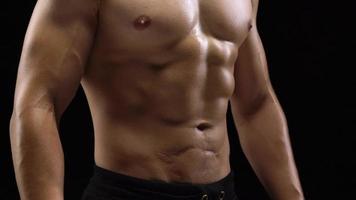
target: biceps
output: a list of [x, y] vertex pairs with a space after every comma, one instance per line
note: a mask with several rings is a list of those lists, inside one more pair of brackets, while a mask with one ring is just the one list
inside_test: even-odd
[[[62, 112], [72, 98], [80, 82], [81, 77], [84, 71], [85, 64], [91, 45], [94, 31], [90, 23], [90, 19], [83, 8], [68, 8], [68, 6], [76, 6], [73, 0], [68, 0], [67, 4], [74, 4], [66, 6], [63, 1], [55, 0], [43, 1], [45, 0], [39, 0], [36, 6], [27, 31], [20, 62], [16, 91], [15, 103], [24, 106], [23, 104], [30, 105], [40, 102], [49, 103], [49, 101], [54, 104], [59, 112]], [[58, 13], [63, 9], [68, 9], [62, 14]]]
[[236, 61], [234, 74], [235, 80], [235, 89], [233, 97], [239, 107], [246, 112], [251, 112], [259, 107], [269, 95], [272, 89], [270, 83], [265, 55], [265, 53], [261, 41], [255, 26], [251, 31], [248, 37], [239, 50], [239, 55]]

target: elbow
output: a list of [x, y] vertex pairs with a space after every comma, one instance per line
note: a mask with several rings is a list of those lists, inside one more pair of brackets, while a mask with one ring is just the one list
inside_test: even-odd
[[252, 99], [248, 102], [246, 102], [245, 106], [242, 107], [241, 111], [241, 115], [248, 116], [252, 116], [259, 112], [259, 111], [263, 109], [264, 105], [266, 105], [268, 101], [269, 100], [271, 99], [269, 94], [263, 93], [258, 95], [253, 99]]
[[16, 118], [14, 114], [14, 112], [11, 116], [9, 124], [9, 130], [10, 136], [13, 134], [15, 126], [16, 126]]
[[9, 129], [10, 139], [11, 141], [14, 140], [15, 135], [17, 135], [20, 131], [18, 130], [21, 130], [21, 124], [23, 124], [24, 119], [22, 118], [25, 118], [18, 114], [17, 114], [15, 109], [14, 109], [11, 116], [9, 124]]
[[17, 115], [13, 112], [10, 119], [9, 126], [9, 137], [12, 151], [14, 151], [15, 147], [15, 146], [19, 146], [14, 144], [19, 143], [17, 142], [21, 132], [21, 121]]
[[37, 92], [32, 93], [31, 95], [29, 91], [27, 91], [26, 94], [22, 94], [15, 98], [13, 111], [12, 113], [12, 117], [11, 117], [15, 122], [20, 120], [21, 121], [28, 118], [31, 118], [48, 113], [51, 114], [55, 114], [56, 107], [54, 103], [54, 99], [53, 95], [51, 95], [49, 91]]
[[232, 110], [239, 118], [250, 119], [257, 114], [261, 112], [265, 107], [267, 105], [270, 103], [274, 102], [272, 94], [269, 92], [263, 92], [256, 94], [253, 98], [249, 98], [237, 97], [233, 98], [231, 102], [231, 106]]
[[[19, 109], [15, 108], [19, 106], [14, 106], [10, 120], [9, 125], [9, 130], [10, 136], [14, 134], [15, 133], [16, 133], [17, 128], [21, 123], [23, 117], [17, 110]], [[11, 140], [11, 137], [10, 138]]]
[[58, 123], [52, 110], [42, 109], [34, 106], [30, 106], [19, 110], [14, 109], [10, 119], [9, 126], [9, 136], [11, 148], [13, 153], [17, 152], [23, 148], [27, 148], [28, 144], [31, 144], [37, 140], [36, 138], [44, 133], [52, 132], [57, 131]]
[[[13, 135], [25, 131], [32, 128], [37, 125], [37, 126], [52, 118], [56, 118], [55, 112], [54, 105], [48, 101], [37, 102], [29, 101], [15, 101], [15, 103], [10, 120], [9, 126], [10, 140]], [[58, 126], [58, 121], [57, 124]]]

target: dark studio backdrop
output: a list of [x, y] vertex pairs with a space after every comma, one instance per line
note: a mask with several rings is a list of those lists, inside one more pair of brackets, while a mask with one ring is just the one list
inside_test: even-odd
[[[324, 199], [343, 200], [356, 199], [356, 159], [355, 152], [356, 134], [354, 126], [356, 122], [355, 89], [355, 74], [351, 69], [356, 67], [355, 60], [356, 35], [354, 29], [356, 16], [355, 12], [356, 8], [352, 3], [345, 2], [309, 1], [288, 1], [284, 0], [268, 1], [260, 0], [258, 23], [260, 34], [263, 41], [268, 59], [271, 80], [287, 118], [295, 157], [306, 198], [320, 200]], [[14, 200], [19, 199], [13, 170], [10, 147], [8, 126], [13, 104], [16, 75], [24, 35], [36, 0], [3, 2], [1, 13], [1, 31], [0, 46], [1, 50], [0, 107], [0, 200]], [[93, 129], [87, 103], [81, 88], [61, 120], [60, 130], [65, 156], [65, 199], [78, 199], [87, 183], [92, 171], [93, 161]], [[231, 163], [236, 175], [237, 191], [241, 199], [258, 200], [268, 199], [266, 194], [250, 167], [240, 148], [232, 118], [230, 109], [227, 114], [231, 149]]]

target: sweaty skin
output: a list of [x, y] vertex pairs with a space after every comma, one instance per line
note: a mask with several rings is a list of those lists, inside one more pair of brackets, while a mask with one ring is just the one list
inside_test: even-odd
[[16, 176], [22, 199], [63, 199], [63, 155], [57, 128], [60, 119], [81, 83], [87, 97], [94, 124], [95, 140], [95, 161], [98, 166], [131, 176], [147, 179], [157, 179], [169, 182], [209, 183], [221, 179], [231, 171], [229, 160], [229, 146], [226, 123], [227, 106], [230, 101], [244, 151], [263, 184], [275, 199], [302, 199], [302, 194], [287, 134], [287, 125], [269, 80], [263, 49], [256, 29], [257, 0], [148, 0], [38, 0], [25, 39], [17, 80], [14, 111], [11, 121], [11, 140]]
[[234, 63], [236, 59], [238, 48], [247, 36], [252, 14], [251, 2], [247, 1], [225, 1], [223, 4], [211, 1], [143, 1], [139, 0], [127, 1], [110, 0], [101, 2], [100, 9], [99, 24], [93, 49], [81, 81], [89, 103], [95, 127], [95, 161], [100, 166], [129, 175], [149, 179], [203, 183], [216, 181], [230, 173], [229, 156], [229, 149], [226, 124], [226, 114], [228, 101], [234, 90]]

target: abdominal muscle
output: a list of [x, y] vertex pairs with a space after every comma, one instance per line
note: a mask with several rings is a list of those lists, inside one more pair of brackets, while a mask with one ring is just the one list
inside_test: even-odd
[[97, 165], [106, 169], [126, 175], [149, 180], [161, 180], [167, 182], [187, 182], [201, 184], [214, 182], [220, 180], [230, 172], [229, 154], [229, 146], [226, 123], [227, 102], [233, 90], [232, 68], [225, 65], [219, 66], [206, 66], [195, 62], [180, 64], [178, 60], [175, 64], [167, 65], [158, 69], [152, 69], [150, 65], [132, 64], [114, 65], [117, 67], [97, 67], [86, 75], [82, 80], [82, 84], [87, 97], [93, 120], [95, 136], [95, 161]]
[[172, 64], [154, 68], [149, 64], [133, 62], [121, 64], [103, 65], [96, 65], [89, 70], [82, 80], [82, 85], [86, 94], [93, 119], [95, 136], [95, 161], [98, 166], [123, 174], [144, 179], [171, 182], [210, 183], [220, 180], [230, 172], [229, 155], [229, 146], [226, 123], [226, 115], [228, 100], [234, 88], [233, 73], [230, 62], [215, 66], [188, 60], [188, 58], [182, 58], [185, 62], [177, 60]]
[[102, 126], [102, 130], [95, 131], [95, 161], [98, 166], [126, 175], [149, 180], [161, 180], [167, 182], [185, 182], [205, 184], [217, 181], [224, 177], [230, 172], [229, 155], [229, 145], [226, 127], [226, 122], [224, 119], [213, 123], [209, 127], [201, 131], [195, 122], [188, 122], [184, 125], [174, 126], [164, 124], [151, 118], [144, 123], [140, 122], [131, 125], [128, 123], [111, 123], [110, 121]]

